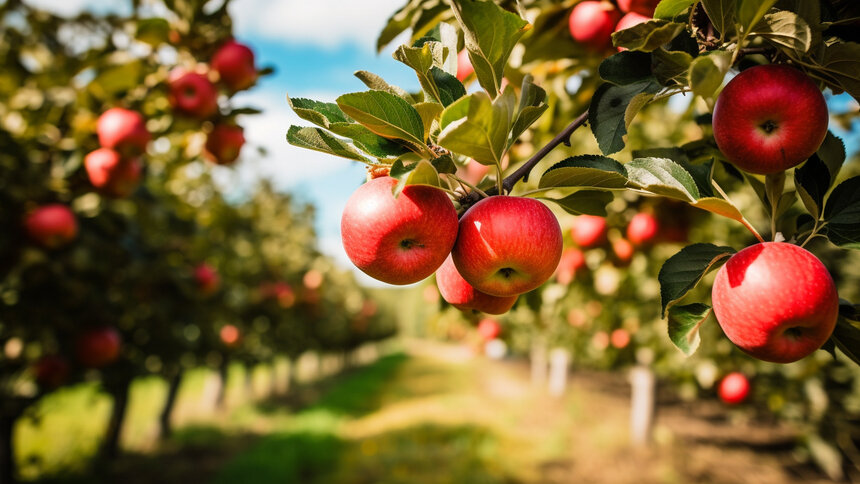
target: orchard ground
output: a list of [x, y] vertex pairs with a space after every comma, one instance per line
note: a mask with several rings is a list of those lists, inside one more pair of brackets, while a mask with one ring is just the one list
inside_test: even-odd
[[38, 405], [42, 419], [21, 421], [17, 430], [23, 474], [37, 482], [68, 483], [230, 482], [269, 483], [550, 483], [584, 482], [607, 483], [788, 483], [827, 482], [813, 467], [800, 463], [794, 450], [797, 434], [790, 428], [756, 420], [714, 400], [685, 403], [670, 392], [659, 391], [654, 442], [648, 447], [634, 448], [629, 441], [629, 386], [623, 372], [572, 371], [565, 397], [553, 398], [531, 386], [525, 361], [518, 359], [495, 361], [475, 355], [467, 346], [412, 340], [382, 346], [386, 354], [377, 359], [367, 351], [364, 363], [337, 374], [338, 362], [326, 358], [318, 375], [312, 357], [300, 363], [301, 385], [273, 396], [271, 368], [257, 367], [249, 380], [240, 366], [234, 366], [228, 379], [227, 410], [216, 412], [210, 407], [214, 376], [203, 371], [192, 372], [183, 385], [175, 415], [177, 433], [162, 444], [156, 444], [157, 413], [166, 385], [154, 378], [138, 380], [133, 387], [131, 412], [122, 436], [128, 454], [104, 468], [95, 463], [93, 476], [79, 477], [81, 457], [94, 452], [111, 403], [91, 386], [76, 386], [57, 393]]

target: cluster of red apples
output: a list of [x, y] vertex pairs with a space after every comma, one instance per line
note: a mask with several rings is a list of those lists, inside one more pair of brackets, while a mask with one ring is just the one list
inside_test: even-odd
[[588, 0], [578, 3], [572, 10], [569, 19], [569, 29], [572, 37], [577, 41], [599, 51], [605, 50], [612, 45], [611, 36], [613, 32], [624, 30], [652, 19], [654, 12], [659, 0], [617, 0], [613, 3], [606, 0]]

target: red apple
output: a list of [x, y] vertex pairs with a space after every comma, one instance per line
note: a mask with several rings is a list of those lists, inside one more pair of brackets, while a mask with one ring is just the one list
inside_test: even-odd
[[254, 63], [254, 53], [249, 47], [234, 40], [230, 40], [219, 48], [211, 60], [211, 67], [219, 73], [221, 81], [232, 91], [238, 91], [246, 89], [252, 86], [255, 82], [257, 78], [257, 72]]
[[457, 270], [450, 254], [436, 273], [436, 280], [439, 292], [448, 303], [461, 310], [474, 310], [496, 315], [505, 313], [514, 305], [518, 296], [499, 297], [486, 294], [477, 290], [464, 279]]
[[433, 187], [418, 185], [406, 186], [397, 197], [392, 194], [398, 180], [387, 176], [373, 179], [358, 188], [348, 200], [342, 216], [341, 225], [342, 242], [347, 255], [356, 266], [371, 277], [390, 284], [405, 285], [423, 280], [439, 268], [451, 250], [457, 237], [458, 224], [456, 210], [445, 192]]
[[38, 384], [45, 388], [52, 389], [60, 387], [67, 380], [71, 370], [68, 361], [63, 357], [59, 355], [47, 355], [38, 360], [35, 364], [33, 368], [35, 379]]
[[242, 127], [228, 124], [217, 124], [208, 135], [205, 147], [205, 153], [210, 160], [218, 164], [227, 165], [233, 163], [238, 157], [245, 140]]
[[750, 355], [765, 361], [784, 363], [796, 361], [812, 353], [823, 345], [833, 332], [838, 314], [838, 299], [836, 287], [826, 267], [811, 253], [793, 244], [778, 242], [766, 242], [747, 247], [731, 257], [718, 272], [712, 290], [714, 314], [727, 337], [741, 349]]
[[630, 333], [626, 330], [622, 328], [616, 328], [610, 335], [610, 341], [613, 347], [620, 349], [624, 348], [629, 345], [631, 340]]
[[603, 244], [606, 240], [607, 224], [605, 218], [597, 216], [585, 215], [581, 215], [575, 218], [571, 231], [572, 239], [578, 246], [584, 249], [592, 248]]
[[76, 217], [68, 207], [62, 204], [50, 204], [38, 208], [29, 214], [25, 222], [26, 232], [33, 241], [46, 248], [53, 249], [63, 246], [69, 243], [77, 236], [78, 228]]
[[658, 234], [659, 230], [659, 225], [655, 216], [649, 213], [637, 213], [631, 220], [626, 229], [627, 239], [634, 244], [638, 246], [644, 245], [654, 241]]
[[220, 285], [220, 278], [215, 268], [206, 263], [202, 263], [194, 269], [194, 277], [200, 291], [205, 294], [211, 294], [217, 291]]
[[621, 238], [616, 240], [612, 244], [612, 248], [615, 255], [616, 264], [620, 266], [624, 266], [630, 263], [635, 251], [634, 246], [626, 239]]
[[618, 7], [624, 13], [633, 12], [649, 17], [653, 17], [656, 7], [660, 0], [617, 0]]
[[296, 299], [296, 295], [290, 286], [286, 283], [282, 282], [275, 283], [274, 292], [274, 296], [277, 300], [280, 306], [286, 308], [292, 307], [295, 303]]
[[501, 327], [498, 322], [492, 319], [487, 318], [481, 320], [478, 325], [477, 331], [483, 340], [487, 341], [495, 339], [501, 334]]
[[150, 134], [147, 129], [143, 116], [138, 112], [122, 108], [112, 108], [102, 113], [97, 122], [97, 133], [100, 145], [104, 148], [113, 149], [127, 156], [133, 156], [138, 155], [146, 151], [146, 146], [150, 139]]
[[730, 405], [734, 405], [742, 403], [748, 396], [750, 389], [750, 385], [748, 380], [744, 374], [737, 372], [732, 372], [725, 376], [720, 382], [718, 388], [718, 392], [719, 396], [723, 402]]
[[764, 65], [746, 69], [731, 80], [721, 92], [715, 104], [713, 115], [713, 127], [716, 143], [727, 159], [740, 169], [755, 174], [773, 174], [793, 167], [803, 162], [818, 150], [826, 135], [829, 121], [827, 106], [824, 97], [814, 82], [801, 71], [785, 65]]
[[573, 281], [579, 271], [587, 266], [583, 252], [577, 248], [569, 248], [564, 250], [555, 273], [557, 282], [563, 285], [568, 285]]
[[120, 355], [121, 341], [121, 337], [117, 330], [111, 327], [104, 327], [87, 330], [80, 334], [76, 341], [76, 356], [79, 363], [85, 367], [92, 368], [102, 368], [116, 361]]
[[475, 71], [472, 64], [467, 50], [463, 48], [458, 54], [458, 59], [457, 76], [456, 74], [457, 79], [463, 82]]
[[577, 4], [571, 12], [569, 19], [569, 30], [573, 38], [577, 41], [599, 50], [606, 49], [610, 45], [612, 31], [620, 17], [620, 13], [611, 3], [603, 1], [588, 0]]
[[[630, 28], [634, 27], [634, 26], [648, 21], [653, 19], [651, 17], [645, 16], [635, 12], [631, 12], [624, 15], [618, 22], [616, 26], [614, 31], [616, 32]], [[617, 47], [618, 52], [628, 50], [623, 47]]]
[[226, 346], [232, 348], [236, 348], [239, 344], [241, 339], [241, 335], [239, 330], [236, 326], [231, 324], [227, 324], [222, 327], [219, 333], [220, 338], [222, 342]]
[[466, 211], [460, 220], [459, 231], [452, 253], [453, 261], [462, 277], [478, 290], [491, 295], [504, 297], [517, 295], [536, 289], [551, 277], [558, 265], [562, 251], [562, 235], [557, 219], [547, 207], [535, 199], [509, 196], [492, 196], [481, 200]]
[[84, 161], [85, 168], [91, 183], [101, 193], [114, 197], [125, 197], [132, 193], [138, 186], [141, 178], [142, 170], [141, 164], [138, 159], [131, 159], [123, 160], [119, 152], [106, 148], [101, 148], [88, 154]]
[[218, 110], [217, 99], [218, 94], [215, 87], [206, 75], [194, 72], [177, 71], [171, 75], [169, 86], [170, 91], [169, 96], [172, 107], [182, 113], [200, 119], [205, 119], [215, 114]]

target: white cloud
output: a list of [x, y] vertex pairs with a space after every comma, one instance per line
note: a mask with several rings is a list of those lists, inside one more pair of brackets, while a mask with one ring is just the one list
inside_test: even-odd
[[96, 12], [103, 13], [109, 12], [126, 14], [130, 13], [129, 2], [122, 2], [98, 0], [24, 0], [24, 3], [32, 7], [47, 10], [61, 16], [70, 17], [75, 15], [85, 9]]
[[243, 37], [260, 36], [292, 42], [318, 45], [331, 48], [350, 43], [356, 43], [362, 48], [375, 49], [376, 39], [390, 16], [405, 4], [405, 0], [285, 0], [274, 2], [267, 0], [240, 0], [231, 3], [231, 11], [238, 34]]

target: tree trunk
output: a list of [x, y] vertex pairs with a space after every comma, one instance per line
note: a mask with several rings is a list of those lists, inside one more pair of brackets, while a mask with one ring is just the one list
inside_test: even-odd
[[218, 368], [218, 372], [221, 382], [220, 389], [219, 387], [216, 402], [216, 409], [223, 410], [226, 405], [226, 394], [228, 379], [229, 360], [225, 357], [221, 362]]
[[545, 336], [541, 333], [536, 333], [533, 340], [530, 353], [531, 373], [531, 379], [532, 385], [536, 388], [542, 388], [546, 382], [547, 378], [547, 350]]
[[631, 442], [637, 446], [643, 446], [648, 444], [651, 438], [655, 408], [654, 402], [655, 398], [655, 378], [652, 370], [646, 366], [640, 365], [633, 368], [630, 373], [631, 391]]
[[16, 419], [16, 415], [2, 415], [0, 418], [0, 484], [13, 484], [18, 482], [16, 478], [16, 464], [14, 455], [13, 440], [13, 432]]
[[123, 423], [128, 405], [131, 382], [131, 379], [125, 379], [108, 389], [114, 400], [106, 434], [101, 453], [103, 457], [109, 460], [115, 459], [120, 454], [120, 441]]
[[293, 390], [297, 386], [298, 380], [298, 357], [293, 356], [288, 359], [288, 363], [286, 375], [286, 392], [288, 393]]
[[172, 433], [171, 415], [176, 402], [183, 375], [183, 371], [179, 370], [168, 379], [168, 391], [165, 403], [159, 418], [160, 426], [160, 437], [163, 439], [169, 438]]
[[550, 353], [549, 382], [549, 394], [557, 398], [563, 396], [566, 390], [566, 386], [568, 377], [568, 370], [570, 359], [570, 352], [563, 348], [554, 348]]

